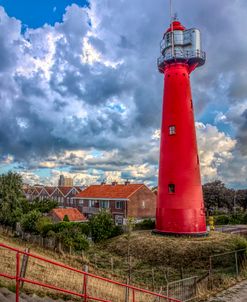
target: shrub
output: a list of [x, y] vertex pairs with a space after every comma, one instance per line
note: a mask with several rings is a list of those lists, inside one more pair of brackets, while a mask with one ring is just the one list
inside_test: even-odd
[[138, 230], [151, 230], [155, 228], [155, 220], [153, 220], [149, 218], [150, 219], [144, 219], [144, 220], [140, 222], [135, 224], [135, 229]]
[[52, 224], [53, 226], [51, 219], [51, 218], [43, 216], [39, 218], [36, 223], [36, 231], [42, 235], [45, 235], [51, 228], [52, 230]]
[[112, 218], [112, 216], [109, 212], [105, 210], [101, 210], [98, 214], [93, 216], [90, 221], [89, 224], [92, 236], [92, 239], [96, 242], [102, 241], [104, 240], [118, 235], [121, 234], [121, 228], [118, 226], [116, 226]]
[[217, 225], [222, 225], [229, 224], [230, 220], [230, 217], [227, 215], [218, 215], [220, 216], [215, 216], [214, 219], [214, 223]]
[[40, 219], [42, 214], [38, 211], [37, 210], [33, 210], [28, 213], [23, 215], [21, 221], [21, 226], [24, 231], [31, 232], [37, 232], [36, 225], [37, 221]]
[[63, 219], [63, 221], [68, 222], [70, 221], [68, 215], [65, 215]]
[[58, 202], [54, 200], [47, 199], [41, 200], [37, 198], [35, 199], [34, 199], [31, 205], [31, 209], [33, 210], [37, 210], [41, 212], [42, 213], [49, 213], [50, 211], [58, 206]]
[[[74, 228], [66, 228], [55, 234], [55, 237], [62, 243], [64, 247], [69, 248], [71, 247], [74, 250], [79, 250], [77, 251], [86, 250], [89, 248], [89, 243], [84, 233], [83, 235], [77, 228], [77, 230]], [[49, 235], [51, 232], [50, 230]]]

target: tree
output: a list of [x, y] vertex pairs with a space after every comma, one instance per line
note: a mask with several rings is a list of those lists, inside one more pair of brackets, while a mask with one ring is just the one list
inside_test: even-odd
[[38, 198], [35, 198], [30, 206], [32, 210], [36, 209], [42, 213], [49, 213], [50, 211], [58, 206], [58, 202], [55, 200], [47, 199], [41, 200]]
[[49, 217], [43, 216], [41, 217], [36, 221], [35, 228], [37, 232], [43, 235], [44, 235], [49, 231], [47, 230], [51, 229], [53, 224], [51, 218]]
[[236, 204], [240, 207], [245, 211], [247, 210], [247, 190], [238, 190], [236, 193]]
[[38, 221], [41, 217], [42, 215], [39, 211], [35, 210], [33, 210], [28, 213], [24, 215], [23, 216], [21, 220], [21, 226], [24, 231], [31, 232], [37, 232], [37, 230], [36, 225]]
[[208, 183], [206, 183], [203, 187], [203, 193], [205, 204], [206, 209], [209, 211], [213, 211], [218, 209], [219, 208], [225, 208], [229, 210], [232, 210], [234, 205], [234, 197], [235, 191], [231, 189], [226, 188], [224, 183], [220, 180], [216, 180], [216, 181]]
[[68, 222], [70, 221], [68, 215], [64, 215], [63, 221]]
[[22, 215], [28, 212], [29, 208], [29, 205], [22, 191], [22, 179], [20, 175], [16, 173], [10, 172], [6, 174], [0, 175], [0, 223], [14, 227], [17, 221], [19, 221]]
[[120, 227], [116, 226], [113, 221], [111, 213], [105, 210], [101, 210], [100, 212], [92, 217], [89, 223], [92, 235], [93, 240], [96, 242], [102, 241], [104, 240], [120, 234], [122, 232], [121, 231]]

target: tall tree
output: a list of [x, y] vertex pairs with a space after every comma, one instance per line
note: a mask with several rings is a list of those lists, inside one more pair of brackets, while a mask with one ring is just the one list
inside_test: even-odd
[[210, 210], [214, 210], [220, 208], [225, 208], [229, 210], [232, 210], [234, 205], [234, 200], [235, 192], [233, 189], [229, 189], [225, 187], [225, 185], [222, 181], [218, 180], [211, 182], [203, 185], [203, 192], [206, 209], [210, 211]]
[[10, 172], [6, 174], [0, 175], [0, 222], [6, 225], [15, 226], [16, 221], [19, 221], [22, 214], [27, 212], [29, 207], [28, 203], [23, 193], [22, 188], [22, 179], [20, 175], [16, 173]]

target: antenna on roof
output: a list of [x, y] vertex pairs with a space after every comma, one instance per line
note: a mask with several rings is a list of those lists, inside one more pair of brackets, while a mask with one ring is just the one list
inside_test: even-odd
[[170, 0], [170, 12], [171, 28], [171, 36], [172, 52], [172, 56], [174, 59], [174, 34], [173, 25], [173, 21], [177, 20], [174, 18], [177, 18], [177, 14], [176, 13], [173, 18], [173, 12], [172, 0]]

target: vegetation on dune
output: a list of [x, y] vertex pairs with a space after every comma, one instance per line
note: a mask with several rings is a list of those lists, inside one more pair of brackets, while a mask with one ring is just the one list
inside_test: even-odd
[[112, 218], [112, 214], [107, 211], [102, 210], [98, 215], [94, 215], [90, 220], [89, 222], [89, 226], [91, 231], [92, 238], [95, 242], [99, 242], [118, 235], [122, 233], [120, 226], [116, 226]]

